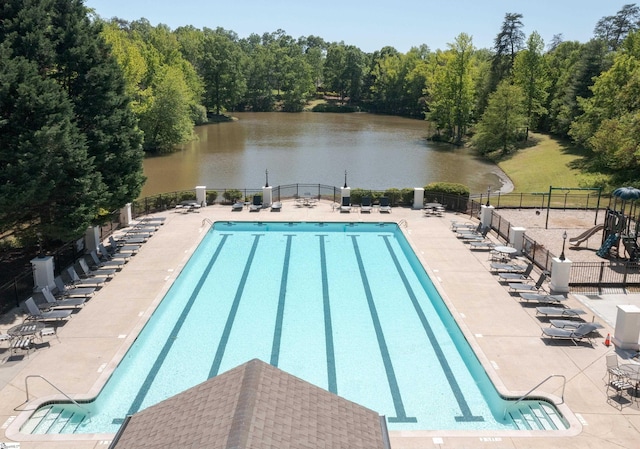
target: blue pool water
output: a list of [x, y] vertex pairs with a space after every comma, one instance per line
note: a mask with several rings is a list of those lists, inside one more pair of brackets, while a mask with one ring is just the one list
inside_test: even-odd
[[264, 223], [218, 222], [212, 227], [96, 400], [86, 405], [92, 409], [90, 419], [83, 419], [72, 431], [76, 433], [115, 433], [125, 417], [256, 357], [316, 385], [385, 415], [390, 430], [460, 429], [513, 429], [518, 426], [510, 419], [503, 419], [506, 402], [498, 395], [420, 263], [395, 223]]

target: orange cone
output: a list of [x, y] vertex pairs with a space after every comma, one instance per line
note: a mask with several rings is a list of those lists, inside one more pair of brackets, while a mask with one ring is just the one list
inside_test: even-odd
[[610, 334], [608, 333], [604, 343], [605, 345], [605, 346], [609, 347], [611, 343], [610, 338]]

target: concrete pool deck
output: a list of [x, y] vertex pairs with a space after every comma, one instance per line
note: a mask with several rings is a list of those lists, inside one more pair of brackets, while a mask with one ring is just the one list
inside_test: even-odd
[[[21, 449], [62, 448], [83, 449], [108, 447], [113, 435], [23, 435], [17, 432], [22, 416], [19, 411], [33, 408], [33, 403], [26, 404], [25, 377], [31, 375], [41, 375], [58, 388], [76, 399], [89, 398], [96, 395], [185, 264], [212, 222], [233, 220], [242, 221], [403, 221], [402, 228], [499, 390], [516, 396], [529, 390], [550, 375], [566, 376], [563, 411], [572, 424], [572, 429], [560, 432], [512, 432], [390, 431], [392, 449], [435, 448], [540, 448], [559, 447], [571, 449], [640, 448], [640, 408], [638, 402], [620, 409], [607, 404], [605, 356], [616, 349], [604, 346], [604, 337], [613, 331], [617, 304], [640, 304], [640, 295], [603, 295], [597, 301], [581, 295], [570, 295], [567, 305], [587, 309], [586, 322], [594, 319], [604, 325], [593, 346], [568, 342], [550, 342], [540, 338], [540, 327], [549, 325], [535, 316], [535, 306], [519, 303], [489, 270], [487, 251], [472, 251], [450, 231], [450, 220], [467, 220], [468, 216], [445, 213], [442, 217], [426, 216], [419, 210], [394, 208], [391, 214], [361, 213], [354, 207], [349, 215], [335, 211], [333, 203], [321, 201], [313, 207], [297, 207], [295, 201], [285, 201], [280, 212], [242, 210], [234, 213], [229, 206], [214, 205], [191, 213], [168, 211], [156, 215], [167, 217], [165, 223], [132, 260], [76, 314], [58, 329], [58, 337], [49, 337], [27, 356], [12, 356], [5, 345], [0, 344], [0, 442], [18, 442]], [[28, 381], [29, 397], [33, 402], [62, 396], [42, 379], [32, 378]], [[562, 378], [552, 378], [535, 391], [560, 401]], [[0, 330], [4, 331], [23, 317], [17, 313], [0, 317]], [[630, 353], [619, 352], [621, 358], [630, 357]]]

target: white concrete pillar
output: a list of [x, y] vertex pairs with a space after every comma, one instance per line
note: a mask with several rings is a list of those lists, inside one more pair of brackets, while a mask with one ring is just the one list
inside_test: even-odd
[[640, 346], [639, 342], [640, 336], [640, 308], [635, 305], [618, 305], [617, 308], [618, 309], [613, 340], [614, 345], [622, 349], [640, 350]]
[[196, 202], [202, 207], [206, 207], [206, 186], [196, 186], [195, 188], [196, 198]]
[[271, 186], [262, 186], [263, 198], [262, 200], [263, 202], [263, 207], [267, 208], [271, 206], [272, 202], [272, 198], [273, 192], [272, 193], [273, 187]]
[[422, 209], [424, 206], [424, 188], [414, 188], [414, 198], [412, 208], [415, 209]]
[[48, 286], [52, 291], [55, 287], [54, 276], [54, 258], [51, 256], [42, 256], [33, 259], [30, 261], [32, 265], [34, 281], [34, 288], [38, 291]]
[[481, 205], [480, 218], [483, 227], [491, 226], [492, 216], [494, 208], [495, 207], [491, 206]]
[[567, 259], [563, 261], [558, 258], [553, 258], [552, 261], [551, 274], [550, 289], [554, 294], [561, 293], [569, 293], [570, 270], [573, 262]]
[[341, 190], [341, 198], [350, 198], [350, 194], [351, 188], [349, 187], [342, 187]]
[[516, 254], [522, 254], [523, 245], [523, 241], [524, 235], [527, 229], [523, 227], [511, 227], [509, 234], [509, 241], [513, 247], [517, 249], [518, 253]]
[[100, 229], [98, 226], [88, 227], [85, 233], [85, 246], [87, 253], [89, 253], [94, 250], [98, 252], [100, 243], [101, 243], [100, 238]]
[[120, 212], [119, 221], [121, 225], [126, 227], [131, 225], [132, 220], [131, 203], [127, 203], [124, 207], [120, 209]]

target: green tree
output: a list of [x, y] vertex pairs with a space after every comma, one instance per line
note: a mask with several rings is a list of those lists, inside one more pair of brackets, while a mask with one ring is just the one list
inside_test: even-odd
[[594, 33], [595, 37], [602, 40], [606, 43], [610, 50], [616, 51], [628, 34], [638, 29], [640, 22], [640, 8], [634, 4], [626, 4], [613, 16], [607, 16], [600, 19], [595, 26]]
[[[36, 65], [38, 74], [45, 80], [52, 80], [62, 89], [72, 107], [73, 122], [81, 134], [80, 140], [84, 142], [93, 172], [99, 174], [97, 183], [88, 182], [95, 191], [84, 200], [84, 206], [74, 203], [79, 210], [95, 211], [97, 207], [109, 210], [122, 206], [139, 195], [144, 179], [142, 172], [141, 134], [137, 126], [136, 119], [130, 108], [130, 98], [126, 95], [124, 78], [121, 69], [100, 34], [101, 22], [90, 22], [81, 0], [47, 0], [40, 2], [27, 2], [19, 0], [8, 0], [2, 3], [3, 25], [0, 29], [0, 40], [10, 51], [8, 58], [24, 58]], [[79, 220], [86, 215], [82, 211], [79, 215], [67, 214]], [[64, 202], [59, 202], [59, 207], [64, 210]], [[81, 228], [80, 223], [70, 229]], [[51, 238], [60, 238], [52, 232]]]
[[190, 118], [191, 93], [179, 69], [172, 67], [166, 66], [163, 73], [158, 78], [156, 84], [152, 86], [153, 92], [149, 105], [145, 111], [141, 114], [140, 125], [145, 134], [145, 145], [149, 150], [164, 153], [172, 151], [174, 146], [186, 141], [192, 137], [193, 123]]
[[547, 95], [547, 73], [543, 57], [544, 42], [540, 35], [534, 31], [527, 41], [527, 47], [519, 53], [516, 57], [514, 65], [514, 83], [522, 88], [525, 95], [525, 111], [528, 121], [525, 138], [528, 139], [529, 128], [535, 128], [539, 118], [547, 112], [544, 106]]
[[52, 79], [40, 76], [37, 64], [22, 57], [11, 57], [11, 50], [4, 43], [0, 48], [0, 118], [0, 177], [0, 233], [15, 228], [20, 236], [24, 232], [33, 234], [39, 233], [46, 239], [65, 240], [75, 238], [82, 233], [98, 213], [97, 201], [101, 175], [94, 172], [84, 138], [74, 122], [73, 107], [63, 89]]
[[526, 125], [527, 121], [524, 106], [525, 97], [521, 88], [504, 80], [489, 98], [488, 105], [476, 128], [476, 133], [472, 140], [474, 146], [480, 154], [485, 154], [500, 150], [502, 154], [506, 154], [513, 150], [517, 141], [521, 138], [522, 130]]
[[494, 40], [494, 55], [492, 61], [490, 91], [494, 91], [498, 84], [502, 81], [511, 77], [513, 66], [517, 53], [524, 47], [525, 35], [522, 29], [524, 25], [522, 21], [523, 15], [518, 13], [506, 13], [501, 30]]

